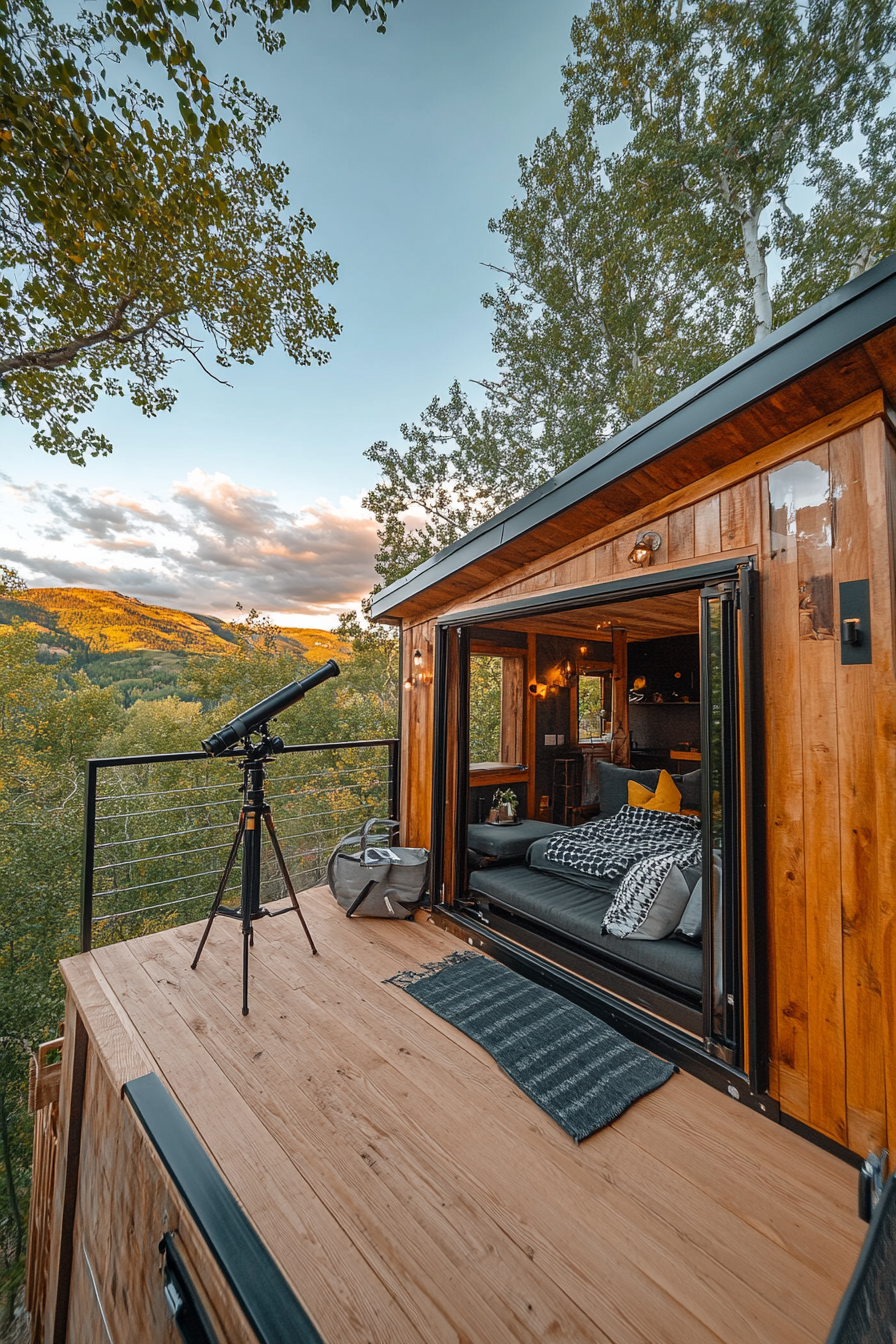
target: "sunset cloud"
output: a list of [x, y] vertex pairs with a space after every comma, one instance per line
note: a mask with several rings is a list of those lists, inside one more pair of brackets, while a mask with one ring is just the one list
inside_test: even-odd
[[110, 589], [195, 611], [231, 616], [236, 602], [317, 625], [356, 605], [374, 583], [373, 559], [377, 545], [375, 520], [354, 500], [343, 498], [336, 505], [322, 498], [294, 512], [284, 507], [275, 494], [244, 485], [223, 474], [194, 470], [182, 481], [174, 483], [166, 500], [130, 498], [114, 491], [75, 489], [39, 484], [21, 486], [0, 475], [6, 520], [0, 545], [0, 559], [17, 567], [32, 586], [83, 586]]

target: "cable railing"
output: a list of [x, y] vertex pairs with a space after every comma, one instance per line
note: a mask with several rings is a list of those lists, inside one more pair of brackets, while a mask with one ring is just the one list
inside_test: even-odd
[[[242, 798], [241, 773], [234, 765], [243, 752], [212, 758], [201, 752], [92, 759], [87, 762], [80, 949], [87, 951], [97, 944], [119, 941], [202, 919], [208, 912], [236, 830]], [[324, 881], [327, 858], [340, 837], [370, 816], [397, 818], [398, 780], [398, 740], [392, 739], [288, 746], [267, 767], [266, 792], [293, 884], [299, 893]], [[270, 848], [263, 859], [261, 901], [273, 902], [288, 894]], [[239, 864], [231, 873], [224, 900], [234, 905], [239, 899]]]

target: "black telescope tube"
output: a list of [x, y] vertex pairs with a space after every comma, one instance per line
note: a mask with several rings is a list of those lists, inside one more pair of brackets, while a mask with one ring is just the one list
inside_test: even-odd
[[302, 680], [289, 683], [234, 719], [201, 743], [203, 750], [212, 757], [222, 754], [250, 733], [255, 731], [264, 723], [298, 703], [308, 692], [330, 678], [340, 675], [340, 669], [332, 658]]

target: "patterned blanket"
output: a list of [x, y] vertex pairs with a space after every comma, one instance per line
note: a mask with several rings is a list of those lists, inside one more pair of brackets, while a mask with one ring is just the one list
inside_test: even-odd
[[546, 858], [591, 875], [609, 879], [623, 878], [603, 926], [608, 932], [624, 937], [639, 925], [673, 866], [683, 868], [700, 864], [702, 854], [702, 826], [699, 818], [648, 810], [625, 805], [618, 813], [572, 829], [556, 832], [545, 850]]

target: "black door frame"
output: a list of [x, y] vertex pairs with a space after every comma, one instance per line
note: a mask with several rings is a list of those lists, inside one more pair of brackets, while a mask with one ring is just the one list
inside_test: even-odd
[[[457, 654], [468, 648], [471, 628], [520, 615], [549, 614], [578, 607], [730, 584], [735, 636], [727, 656], [735, 656], [740, 689], [736, 711], [738, 787], [743, 799], [735, 829], [737, 858], [746, 902], [747, 981], [739, 986], [736, 1005], [739, 1050], [717, 1054], [716, 1061], [726, 1074], [748, 1081], [750, 1092], [764, 1098], [768, 1082], [768, 989], [764, 847], [765, 809], [763, 782], [763, 739], [754, 732], [761, 719], [754, 701], [761, 685], [760, 644], [757, 621], [755, 557], [733, 555], [722, 560], [635, 575], [555, 593], [550, 590], [521, 599], [444, 614], [437, 619], [434, 706], [432, 847], [431, 888], [436, 908], [465, 927], [470, 919], [444, 899], [445, 808], [453, 806], [456, 814], [454, 872], [462, 877], [466, 869], [466, 811], [462, 806], [467, 778], [458, 759], [456, 800], [446, 798], [448, 734], [447, 709], [448, 646], [453, 634], [458, 640]], [[652, 1028], [647, 1014], [642, 1017], [648, 1037]], [[747, 1067], [742, 1067], [746, 1027]]]

